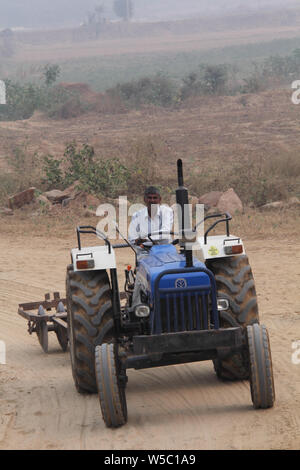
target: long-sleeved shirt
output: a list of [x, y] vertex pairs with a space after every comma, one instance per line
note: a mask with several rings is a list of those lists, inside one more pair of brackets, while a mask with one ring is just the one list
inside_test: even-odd
[[[129, 228], [129, 234], [128, 239], [132, 242], [139, 238], [146, 238], [148, 234], [160, 231], [163, 232], [171, 232], [172, 230], [174, 219], [173, 211], [170, 207], [162, 205], [158, 205], [156, 214], [152, 217], [149, 217], [147, 207], [144, 208], [138, 211], [133, 215]], [[155, 240], [162, 238], [168, 239], [170, 237], [166, 234], [160, 235], [154, 235], [153, 238]]]

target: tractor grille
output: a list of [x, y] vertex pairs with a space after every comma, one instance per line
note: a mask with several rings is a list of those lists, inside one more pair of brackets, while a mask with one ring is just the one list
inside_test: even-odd
[[180, 289], [180, 294], [177, 289], [158, 289], [159, 299], [157, 303], [152, 316], [152, 334], [171, 333], [187, 331], [210, 329], [211, 325], [209, 310], [211, 290], [200, 286], [196, 287]]

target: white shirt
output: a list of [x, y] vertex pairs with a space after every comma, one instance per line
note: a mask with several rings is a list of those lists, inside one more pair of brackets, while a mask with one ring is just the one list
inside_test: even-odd
[[[158, 205], [156, 214], [152, 218], [148, 216], [148, 211], [147, 207], [140, 210], [133, 214], [131, 222], [129, 228], [129, 241], [132, 242], [139, 238], [146, 238], [148, 234], [160, 231], [170, 233], [172, 230], [174, 218], [173, 211], [170, 207], [162, 205]], [[166, 233], [162, 235], [154, 235], [152, 238], [155, 240], [163, 238], [164, 239], [169, 239], [169, 237]]]

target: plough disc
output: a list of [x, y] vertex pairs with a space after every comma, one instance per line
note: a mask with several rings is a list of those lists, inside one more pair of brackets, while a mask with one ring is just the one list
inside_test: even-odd
[[[67, 318], [67, 313], [65, 307], [66, 299], [61, 299], [59, 293], [55, 291], [53, 300], [50, 300], [50, 295], [48, 292], [45, 296], [45, 300], [38, 302], [23, 303], [19, 304], [18, 313], [20, 315], [28, 321], [28, 330], [29, 334], [36, 332], [39, 342], [44, 352], [48, 353], [48, 332], [55, 331], [59, 343], [64, 353], [67, 349], [68, 345]], [[57, 310], [53, 313], [53, 309]]]
[[42, 348], [45, 353], [48, 353], [48, 328], [46, 320], [40, 320], [36, 325], [36, 331], [39, 341], [40, 344]]
[[56, 329], [55, 330], [57, 337], [59, 343], [63, 351], [66, 352], [68, 345], [68, 338], [67, 329], [64, 327], [60, 325], [56, 325]]

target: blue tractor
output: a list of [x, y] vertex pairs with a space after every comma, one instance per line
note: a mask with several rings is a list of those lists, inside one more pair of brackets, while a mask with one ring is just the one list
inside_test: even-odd
[[[217, 376], [222, 380], [249, 380], [252, 400], [254, 408], [270, 408], [274, 405], [275, 394], [269, 338], [266, 327], [260, 324], [253, 275], [241, 239], [230, 234], [229, 228], [230, 214], [210, 214], [202, 222], [214, 219], [202, 238], [197, 236], [186, 212], [188, 201], [188, 192], [183, 183], [182, 163], [180, 159], [177, 163], [179, 187], [176, 192], [177, 205], [180, 209], [180, 228], [178, 238], [163, 240], [163, 233], [149, 233], [144, 247], [148, 254], [136, 260], [136, 268], [125, 270], [126, 280], [124, 292], [119, 291], [115, 252], [118, 248], [128, 248], [129, 242], [113, 246], [104, 234], [89, 226], [77, 228], [78, 248], [71, 251], [72, 264], [68, 267], [66, 280], [68, 327], [72, 371], [76, 388], [81, 393], [98, 393], [103, 418], [107, 427], [119, 427], [127, 422], [126, 388], [127, 380], [126, 370], [131, 368], [140, 369], [209, 360], [213, 362]], [[96, 234], [104, 240], [104, 245], [86, 248], [81, 246], [81, 236], [84, 232]], [[219, 222], [226, 225], [226, 234], [213, 236], [208, 235]], [[138, 302], [133, 303], [133, 296], [138, 291]], [[158, 241], [154, 235], [161, 235]]]

